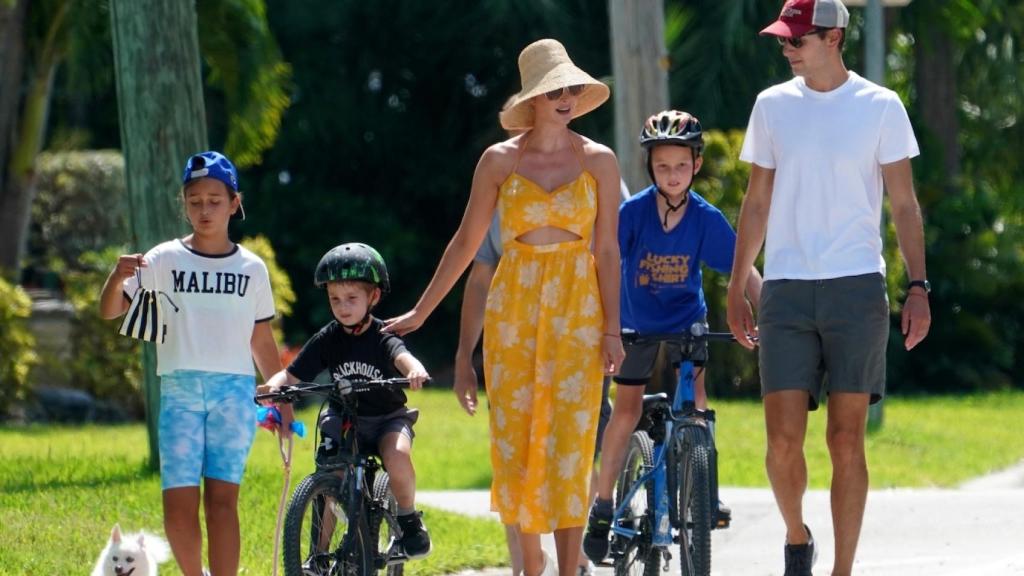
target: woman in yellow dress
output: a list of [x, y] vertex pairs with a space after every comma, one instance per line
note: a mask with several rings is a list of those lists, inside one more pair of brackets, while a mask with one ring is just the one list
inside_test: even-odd
[[485, 380], [488, 392], [493, 476], [491, 503], [505, 524], [519, 528], [526, 576], [556, 573], [540, 546], [540, 533], [554, 532], [558, 557], [558, 573], [567, 576], [575, 571], [588, 509], [588, 484], [591, 472], [603, 373], [615, 373], [624, 356], [619, 326], [619, 260], [617, 232], [620, 176], [613, 151], [568, 129], [569, 121], [600, 106], [609, 96], [609, 88], [574, 65], [559, 42], [545, 38], [526, 47], [519, 56], [522, 89], [499, 115], [504, 129], [526, 132], [487, 148], [478, 163], [463, 221], [449, 244], [428, 287], [412, 310], [387, 322], [385, 329], [403, 335], [420, 327], [469, 265], [491, 222], [495, 209], [499, 210], [504, 253], [489, 291], [484, 331]]

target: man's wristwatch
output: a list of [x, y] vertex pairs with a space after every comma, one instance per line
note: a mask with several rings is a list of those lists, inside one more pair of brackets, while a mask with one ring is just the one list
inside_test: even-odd
[[931, 291], [931, 287], [930, 282], [926, 279], [922, 280], [913, 280], [909, 282], [907, 287], [908, 293], [911, 288], [918, 287], [922, 288], [928, 295]]

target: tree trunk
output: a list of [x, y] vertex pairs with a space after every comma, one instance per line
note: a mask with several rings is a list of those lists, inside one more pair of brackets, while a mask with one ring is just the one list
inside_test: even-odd
[[21, 261], [26, 247], [31, 211], [35, 190], [35, 159], [42, 150], [56, 65], [56, 61], [45, 61], [37, 64], [40, 68], [30, 84], [24, 102], [17, 139], [9, 150], [6, 179], [3, 194], [0, 198], [0, 268], [13, 273], [15, 278], [20, 278]]
[[19, 110], [24, 62], [24, 43], [23, 32], [25, 27], [27, 11], [27, 0], [17, 0], [13, 3], [0, 1], [0, 80], [0, 122], [0, 274], [8, 274], [16, 281], [19, 270], [17, 257], [10, 256], [17, 253], [18, 245], [14, 236], [3, 231], [13, 230], [15, 223], [10, 217], [20, 209], [9, 201], [10, 187], [9, 183], [11, 146], [16, 142], [15, 134], [18, 128], [17, 118]]
[[[181, 168], [189, 155], [206, 149], [206, 127], [201, 78], [195, 3], [176, 0], [110, 0], [121, 135], [134, 248], [144, 251], [162, 241], [181, 235], [184, 229], [179, 198]], [[147, 422], [150, 442], [150, 466], [159, 469], [156, 416], [159, 412], [159, 383], [155, 373], [155, 356], [152, 344], [147, 344], [144, 359]]]
[[668, 56], [664, 40], [664, 10], [662, 0], [608, 0], [612, 44], [613, 94], [615, 109], [615, 148], [623, 178], [633, 193], [648, 185], [649, 178], [638, 140], [641, 127], [649, 115], [668, 108]]
[[13, 4], [0, 0], [0, 80], [0, 119], [0, 198], [3, 198], [9, 149], [14, 139], [20, 94], [23, 69], [24, 47], [23, 32], [26, 20], [27, 4], [26, 0], [17, 0]]
[[944, 181], [952, 188], [953, 183], [960, 173], [959, 121], [957, 111], [957, 82], [953, 43], [943, 26], [932, 25], [919, 26], [915, 34], [916, 38], [915, 47], [916, 84], [919, 110], [930, 139], [940, 146], [944, 166], [946, 170]]
[[[3, 190], [0, 194], [0, 270], [7, 270], [16, 279], [20, 278], [21, 259], [24, 254], [35, 189], [35, 160], [43, 146], [55, 72], [64, 55], [67, 33], [66, 26], [69, 4], [65, 3], [58, 6], [52, 15], [38, 52], [33, 56], [32, 73], [23, 101], [20, 122], [10, 126], [11, 134], [17, 137], [5, 146]], [[14, 85], [16, 89], [21, 87], [20, 73]], [[23, 49], [24, 43], [20, 38], [19, 44]]]

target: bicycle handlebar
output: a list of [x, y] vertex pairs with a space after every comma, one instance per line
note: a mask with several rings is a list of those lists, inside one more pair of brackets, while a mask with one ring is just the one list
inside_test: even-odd
[[623, 333], [623, 339], [630, 342], [650, 342], [654, 341], [681, 342], [712, 341], [735, 341], [734, 334], [727, 332], [709, 332], [698, 335], [682, 333], [649, 333], [645, 334], [635, 333]]
[[[687, 332], [671, 333], [640, 333], [630, 330], [623, 330], [622, 335], [623, 341], [632, 343], [655, 342], [670, 342], [682, 344], [698, 342], [721, 341], [736, 341], [735, 336], [730, 332], [711, 332], [706, 324], [702, 322], [694, 322]], [[750, 340], [757, 341], [757, 337], [753, 336]]]
[[292, 403], [301, 397], [318, 394], [328, 394], [335, 393], [344, 396], [372, 391], [381, 387], [408, 388], [410, 384], [409, 378], [389, 378], [385, 379], [359, 380], [343, 379], [339, 381], [325, 384], [320, 384], [309, 382], [301, 382], [295, 385], [285, 386], [274, 392], [255, 395], [254, 400], [258, 403], [265, 400], [275, 403]]

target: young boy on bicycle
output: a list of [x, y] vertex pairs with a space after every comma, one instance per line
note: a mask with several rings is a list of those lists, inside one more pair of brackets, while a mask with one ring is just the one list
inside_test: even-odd
[[[326, 369], [333, 381], [382, 379], [395, 375], [396, 370], [410, 380], [410, 388], [417, 391], [429, 377], [423, 365], [406, 348], [402, 340], [394, 334], [381, 332], [382, 322], [371, 314], [373, 308], [390, 288], [389, 277], [384, 260], [376, 250], [366, 244], [350, 243], [337, 246], [323, 256], [315, 271], [315, 286], [325, 287], [334, 319], [308, 340], [292, 363], [269, 380], [266, 387], [272, 390], [312, 379]], [[432, 550], [429, 536], [415, 507], [415, 473], [410, 454], [418, 411], [407, 407], [406, 393], [398, 389], [382, 387], [379, 391], [360, 393], [357, 408], [357, 440], [360, 446], [376, 448], [390, 477], [391, 488], [398, 505], [398, 520], [402, 533], [399, 543], [410, 560], [425, 557]], [[341, 411], [332, 404], [320, 423], [322, 443], [319, 449], [326, 452], [337, 451], [342, 444]], [[282, 412], [282, 430], [288, 430], [292, 413], [285, 408]]]
[[[646, 334], [686, 333], [694, 322], [704, 321], [707, 311], [702, 286], [701, 262], [722, 273], [731, 272], [736, 235], [731, 226], [719, 210], [690, 188], [702, 165], [703, 136], [700, 121], [686, 112], [668, 110], [649, 117], [642, 130], [639, 140], [646, 152], [646, 162], [653, 184], [623, 203], [620, 209], [618, 230], [622, 271], [621, 322], [623, 330]], [[652, 374], [660, 342], [625, 345], [626, 357], [615, 380], [617, 389], [613, 412], [604, 436], [596, 499], [591, 511], [583, 544], [585, 552], [592, 561], [599, 562], [608, 555], [610, 523], [613, 515], [612, 493], [616, 479], [623, 469], [629, 439], [641, 416], [643, 394]], [[706, 407], [703, 371], [695, 372], [695, 404], [700, 410]], [[757, 303], [760, 290], [760, 277], [755, 268], [747, 287], [751, 302]]]

